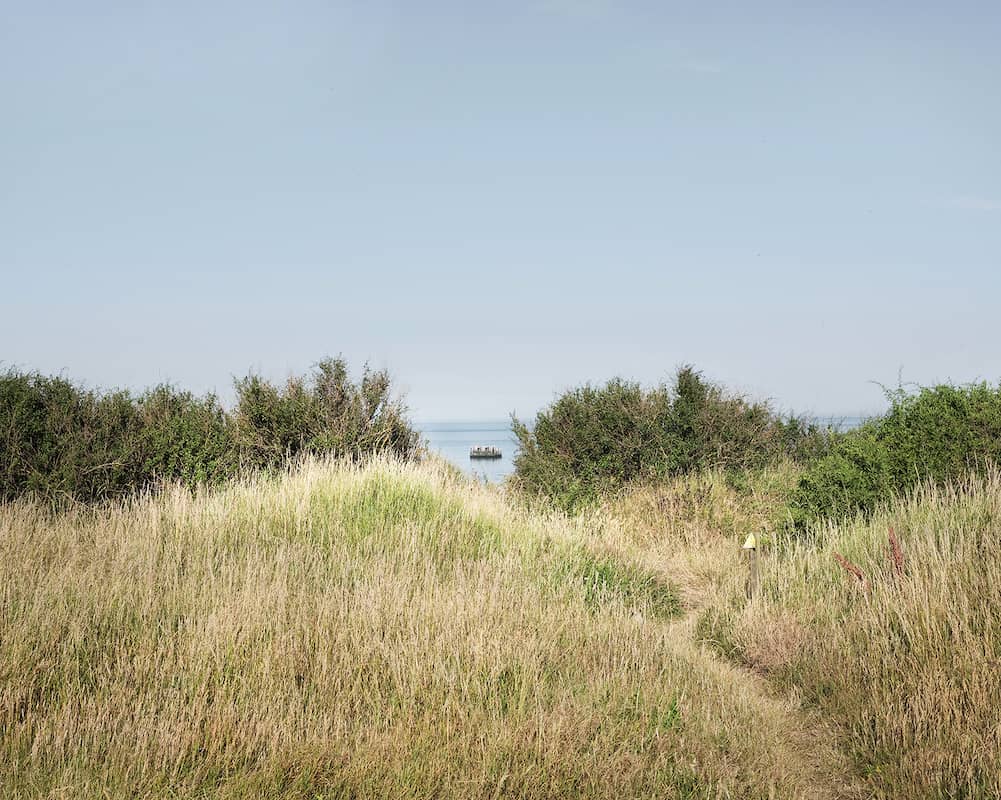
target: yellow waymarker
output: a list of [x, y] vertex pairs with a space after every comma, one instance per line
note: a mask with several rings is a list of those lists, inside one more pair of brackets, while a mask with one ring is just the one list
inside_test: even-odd
[[756, 548], [756, 535], [752, 533], [747, 536], [742, 548], [747, 554], [746, 559], [748, 566], [748, 579], [746, 585], [747, 599], [751, 599], [757, 592], [759, 584], [758, 575], [758, 554]]

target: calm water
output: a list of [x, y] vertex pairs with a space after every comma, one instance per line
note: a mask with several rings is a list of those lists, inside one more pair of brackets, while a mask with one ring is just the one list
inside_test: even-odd
[[[511, 429], [509, 420], [492, 421], [423, 423], [417, 426], [431, 447], [466, 473], [494, 482], [499, 482], [513, 472], [513, 459], [517, 446], [517, 441]], [[502, 451], [502, 459], [469, 459], [470, 448], [477, 445], [496, 446]]]

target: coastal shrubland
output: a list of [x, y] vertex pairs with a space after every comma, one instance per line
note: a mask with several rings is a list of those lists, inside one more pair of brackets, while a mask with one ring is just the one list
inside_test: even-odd
[[[535, 437], [522, 430], [529, 455], [522, 484], [564, 507], [594, 491], [601, 506], [630, 528], [632, 537], [675, 578], [684, 604], [694, 616], [693, 635], [722, 658], [746, 670], [778, 696], [796, 698], [800, 718], [811, 720], [818, 741], [833, 741], [846, 762], [837, 790], [848, 796], [884, 798], [989, 798], [1001, 795], [1001, 729], [996, 722], [1001, 656], [1001, 551], [995, 537], [1001, 526], [1001, 390], [988, 384], [941, 385], [888, 392], [889, 410], [852, 431], [806, 431], [806, 448], [786, 450], [754, 444], [749, 460], [678, 459], [673, 478], [663, 456], [679, 449], [635, 446], [632, 437], [652, 417], [662, 433], [679, 429], [670, 414], [682, 391], [644, 390], [615, 381], [602, 389], [587, 387], [567, 393], [538, 417]], [[762, 584], [749, 600], [747, 571], [738, 556], [741, 540], [750, 532], [757, 534]], [[592, 465], [584, 480], [572, 483], [577, 457]], [[703, 421], [699, 436], [711, 439], [712, 425]]]
[[705, 469], [720, 469], [736, 474], [785, 459], [804, 461], [827, 451], [833, 433], [798, 417], [777, 415], [766, 402], [754, 402], [708, 381], [691, 366], [679, 369], [672, 383], [646, 388], [637, 383], [615, 379], [601, 386], [586, 385], [565, 392], [551, 406], [538, 414], [532, 427], [513, 419], [513, 425], [519, 444], [514, 481], [522, 492], [546, 498], [568, 511], [595, 503], [599, 498], [635, 482], [650, 482]]
[[[1001, 694], [1001, 580], [998, 391], [985, 384], [892, 393], [889, 413], [847, 433], [823, 429], [728, 393], [685, 368], [671, 386], [648, 389], [623, 381], [572, 390], [518, 432], [523, 447], [512, 482], [483, 486], [426, 453], [412, 459], [417, 440], [382, 373], [366, 373], [354, 384], [340, 362], [324, 362], [312, 376], [278, 387], [254, 377], [238, 382], [234, 408], [164, 386], [142, 395], [89, 392], [62, 380], [8, 372], [0, 388], [6, 411], [0, 538], [0, 791], [4, 797], [541, 798], [986, 798], [1001, 795], [1001, 736], [994, 699]], [[741, 543], [757, 533], [760, 587], [751, 593]], [[95, 503], [51, 502], [62, 495]]]
[[941, 486], [971, 473], [982, 474], [1001, 461], [1001, 388], [982, 383], [959, 386], [943, 384], [908, 391], [903, 387], [887, 392], [888, 410], [850, 431], [820, 425], [804, 417], [777, 414], [767, 403], [752, 401], [709, 382], [690, 366], [679, 369], [672, 384], [649, 388], [617, 378], [601, 386], [586, 385], [566, 391], [536, 417], [532, 426], [513, 421], [520, 449], [515, 461], [514, 485], [528, 497], [538, 497], [570, 511], [589, 506], [634, 484], [652, 485], [676, 476], [708, 471], [723, 471], [737, 488], [756, 470], [788, 463], [802, 469], [773, 524], [806, 532], [828, 521], [871, 512], [926, 480]]
[[884, 415], [871, 419], [858, 429], [835, 438], [828, 451], [812, 462], [800, 481], [790, 503], [790, 519], [800, 531], [826, 519], [839, 519], [861, 512], [870, 513], [896, 496], [926, 482], [941, 486], [971, 473], [983, 474], [1001, 461], [1001, 387], [979, 383], [965, 386], [943, 384], [910, 392], [902, 388], [886, 393], [891, 406]]
[[248, 470], [275, 470], [304, 455], [357, 457], [374, 453], [410, 454], [418, 447], [419, 437], [407, 421], [405, 406], [393, 395], [387, 372], [364, 369], [358, 382], [352, 380], [342, 359], [322, 360], [308, 377], [292, 377], [283, 385], [275, 385], [255, 374], [235, 382], [236, 404], [230, 411], [212, 394], [200, 397], [165, 384], [137, 395], [124, 391], [100, 392], [65, 379], [9, 369], [0, 376], [0, 500], [32, 494], [52, 502], [76, 501], [95, 502], [124, 497], [160, 483], [180, 482], [185, 485], [218, 484]]

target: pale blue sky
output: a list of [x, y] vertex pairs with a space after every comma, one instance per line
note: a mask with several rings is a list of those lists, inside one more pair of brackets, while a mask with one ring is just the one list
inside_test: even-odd
[[1001, 3], [689, 3], [552, 0], [519, 3], [255, 2], [0, 2], [0, 357], [6, 364], [68, 374], [94, 385], [140, 387], [166, 378], [191, 389], [229, 391], [229, 377], [254, 368], [277, 379], [330, 353], [391, 368], [418, 419], [479, 418], [531, 413], [569, 385], [619, 374], [653, 383], [688, 361], [730, 385], [803, 412], [854, 414], [882, 406], [877, 381], [1001, 379]]

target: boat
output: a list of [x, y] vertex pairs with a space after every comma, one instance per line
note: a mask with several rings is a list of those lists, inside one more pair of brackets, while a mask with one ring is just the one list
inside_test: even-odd
[[492, 446], [475, 446], [470, 449], [470, 453], [469, 457], [472, 459], [496, 459], [502, 457], [502, 452], [499, 448]]

